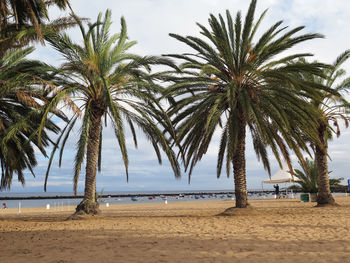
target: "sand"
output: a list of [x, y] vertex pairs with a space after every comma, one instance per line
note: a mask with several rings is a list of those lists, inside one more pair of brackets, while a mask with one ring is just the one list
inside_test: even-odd
[[267, 262], [271, 263], [278, 262], [350, 262], [350, 197], [337, 197], [336, 201], [342, 206], [320, 208], [314, 207], [316, 203], [302, 203], [294, 199], [276, 200], [254, 200], [250, 201], [255, 213], [239, 213], [234, 216], [219, 216], [217, 215], [233, 205], [233, 201], [186, 202], [163, 204], [147, 204], [115, 205], [108, 208], [102, 207], [103, 212], [101, 216], [80, 220], [65, 220], [74, 211], [72, 206], [69, 211], [48, 211], [43, 208], [23, 209], [21, 214], [17, 216], [17, 210], [13, 209], [0, 210], [0, 263], [34, 262], [57, 263], [80, 262]]

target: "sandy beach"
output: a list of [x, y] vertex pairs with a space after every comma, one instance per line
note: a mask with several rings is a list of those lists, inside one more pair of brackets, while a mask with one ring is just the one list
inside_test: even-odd
[[242, 213], [232, 216], [217, 216], [226, 209], [233, 206], [233, 201], [182, 202], [165, 204], [146, 204], [116, 205], [109, 207], [102, 206], [103, 215], [82, 220], [65, 220], [73, 212], [74, 206], [59, 212], [41, 208], [23, 209], [19, 216], [16, 209], [0, 210], [0, 263], [35, 262], [64, 263], [73, 262], [270, 262], [350, 262], [350, 197], [336, 197], [336, 200], [342, 206], [336, 207], [316, 208], [314, 203], [302, 203], [297, 199], [274, 200], [250, 200], [254, 212]]

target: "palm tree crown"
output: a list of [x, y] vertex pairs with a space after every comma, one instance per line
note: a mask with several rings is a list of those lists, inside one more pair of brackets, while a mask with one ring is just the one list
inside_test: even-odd
[[38, 131], [41, 124], [42, 116], [40, 109], [48, 101], [47, 92], [40, 88], [49, 84], [50, 74], [52, 68], [45, 64], [37, 61], [26, 60], [25, 57], [34, 50], [31, 48], [22, 49], [7, 51], [0, 59], [0, 152], [0, 156], [2, 172], [0, 189], [10, 189], [14, 172], [18, 175], [18, 179], [23, 185], [25, 181], [23, 170], [29, 169], [34, 176], [33, 168], [37, 163], [34, 151], [35, 146], [46, 156], [45, 148], [51, 142], [47, 134], [47, 130], [58, 134], [59, 128], [49, 119], [45, 120], [43, 124], [45, 128], [42, 132], [41, 140], [38, 140]]
[[343, 121], [346, 127], [350, 126], [349, 125], [349, 119], [350, 105], [343, 95], [349, 91], [350, 85], [350, 77], [345, 77], [346, 71], [340, 68], [350, 57], [350, 50], [346, 50], [341, 54], [336, 59], [331, 67], [327, 67], [324, 71], [324, 77], [312, 76], [312, 81], [325, 86], [332, 90], [336, 91], [339, 94], [330, 94], [324, 91], [320, 100], [312, 102], [321, 112], [325, 122], [333, 124], [328, 126], [329, 130], [327, 137], [332, 138], [332, 132], [336, 134], [337, 137], [339, 137], [341, 132], [340, 129], [339, 120]]
[[71, 19], [66, 17], [62, 17], [54, 20], [50, 20], [48, 14], [48, 7], [54, 5], [61, 9], [66, 9], [67, 5], [70, 9], [70, 5], [68, 0], [52, 0], [48, 1], [40, 0], [18, 0], [14, 1], [6, 0], [2, 0], [0, 6], [0, 56], [7, 50], [27, 46], [29, 42], [36, 41], [40, 41], [43, 45], [45, 35], [52, 31], [57, 32], [74, 26], [77, 24]]
[[65, 9], [68, 5], [70, 8], [69, 0], [52, 0], [48, 1], [40, 0], [17, 0], [13, 1], [9, 0], [2, 0], [0, 7], [0, 29], [5, 28], [9, 25], [14, 24], [18, 27], [29, 23], [33, 25], [36, 29], [38, 34], [41, 36], [40, 28], [39, 26], [43, 21], [49, 19], [48, 15], [48, 11], [47, 7], [54, 5], [61, 9]]

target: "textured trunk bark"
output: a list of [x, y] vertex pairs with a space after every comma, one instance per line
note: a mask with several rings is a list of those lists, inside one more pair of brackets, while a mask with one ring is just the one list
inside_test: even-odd
[[233, 158], [234, 180], [235, 186], [236, 208], [246, 208], [248, 204], [247, 199], [246, 171], [245, 151], [246, 141], [245, 143], [246, 135], [246, 121], [242, 112], [240, 115], [240, 126], [238, 132], [238, 139], [236, 151]]
[[319, 137], [323, 147], [316, 145], [315, 157], [317, 165], [318, 173], [318, 184], [317, 205], [336, 205], [335, 201], [331, 193], [330, 188], [328, 173], [328, 166], [327, 153], [328, 145], [326, 137], [325, 139], [326, 127], [324, 124], [320, 124], [318, 129]]
[[100, 212], [98, 203], [96, 199], [96, 171], [98, 159], [99, 143], [100, 139], [101, 125], [101, 116], [97, 116], [95, 115], [91, 121], [91, 125], [89, 129], [89, 135], [87, 149], [86, 169], [85, 182], [85, 186], [84, 197], [81, 203], [76, 207], [76, 213], [83, 212], [87, 214], [97, 214]]

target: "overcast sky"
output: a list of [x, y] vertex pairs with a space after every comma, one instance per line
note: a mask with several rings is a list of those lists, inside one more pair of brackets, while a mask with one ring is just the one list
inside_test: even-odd
[[[186, 46], [168, 36], [169, 32], [184, 35], [198, 35], [199, 29], [196, 22], [206, 25], [210, 13], [216, 15], [228, 9], [234, 14], [241, 9], [244, 17], [250, 1], [236, 0], [122, 0], [71, 0], [72, 7], [79, 16], [89, 18], [95, 21], [99, 11], [104, 12], [107, 8], [111, 9], [113, 18], [112, 33], [120, 32], [120, 17], [125, 16], [130, 40], [137, 40], [138, 44], [131, 51], [140, 55], [157, 55], [189, 51]], [[183, 173], [182, 180], [175, 180], [168, 162], [164, 161], [162, 166], [158, 165], [156, 157], [147, 141], [141, 135], [139, 148], [135, 150], [131, 141], [128, 141], [130, 165], [130, 181], [126, 183], [125, 173], [118, 147], [115, 138], [110, 130], [106, 129], [104, 135], [102, 173], [97, 175], [97, 189], [107, 191], [138, 191], [161, 190], [210, 190], [233, 189], [233, 178], [224, 176], [219, 179], [216, 178], [216, 163], [218, 144], [218, 140], [214, 139], [206, 157], [197, 165], [193, 173], [191, 185], [187, 185], [187, 175]], [[285, 25], [292, 27], [306, 25], [304, 33], [316, 32], [325, 35], [325, 39], [317, 39], [298, 46], [291, 51], [296, 52], [301, 51], [315, 53], [315, 59], [325, 62], [330, 63], [342, 52], [350, 47], [350, 28], [348, 24], [350, 16], [350, 1], [340, 0], [260, 0], [257, 7], [256, 18], [265, 8], [269, 10], [260, 28], [260, 34], [278, 20], [283, 20]], [[350, 130], [344, 129], [340, 138], [332, 140], [329, 146], [331, 177], [340, 177], [349, 178], [350, 164]], [[57, 161], [53, 165], [48, 186], [48, 192], [72, 191], [72, 179], [74, 154], [76, 138], [72, 137], [69, 141], [62, 168], [58, 168]], [[247, 162], [247, 177], [248, 189], [261, 188], [261, 181], [269, 178], [262, 165], [257, 160], [250, 141], [248, 140], [246, 156]], [[13, 184], [12, 192], [42, 192], [45, 172], [48, 160], [38, 154], [39, 164], [35, 169], [37, 177], [33, 178], [28, 172], [26, 187], [22, 188], [17, 182]], [[48, 46], [39, 47], [31, 57], [56, 65], [62, 63], [62, 58]], [[84, 185], [84, 169], [82, 169], [78, 190], [82, 192]], [[80, 42], [80, 34], [78, 30], [73, 30], [69, 32], [73, 38]], [[271, 157], [272, 173], [279, 171], [277, 162]], [[343, 66], [350, 74], [350, 61]], [[51, 10], [51, 16], [58, 16], [57, 10]]]

